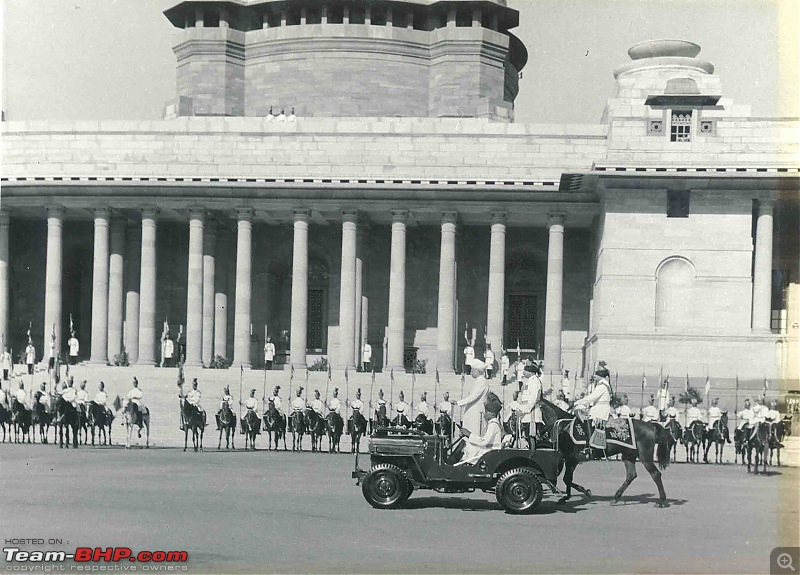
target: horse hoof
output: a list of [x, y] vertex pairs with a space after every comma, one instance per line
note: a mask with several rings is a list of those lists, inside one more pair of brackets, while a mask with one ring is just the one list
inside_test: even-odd
[[610, 506], [614, 506], [618, 504], [619, 504], [619, 499], [612, 499], [610, 502]]
[[557, 504], [561, 505], [565, 504], [568, 500], [569, 498], [566, 496], [562, 497], [557, 500]]
[[666, 508], [669, 506], [663, 501], [659, 501], [656, 503], [656, 507], [659, 508]]

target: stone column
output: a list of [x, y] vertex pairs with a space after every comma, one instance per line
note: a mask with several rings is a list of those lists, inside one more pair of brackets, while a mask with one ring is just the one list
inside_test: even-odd
[[94, 241], [92, 297], [91, 346], [90, 363], [104, 365], [108, 362], [108, 315], [109, 261], [109, 226], [110, 212], [108, 208], [100, 208], [95, 210], [94, 219]]
[[437, 332], [437, 369], [441, 372], [447, 373], [454, 372], [454, 353], [455, 339], [454, 334], [455, 320], [454, 316], [455, 310], [456, 268], [455, 264], [456, 250], [456, 212], [444, 212], [442, 216], [439, 279]]
[[294, 233], [292, 275], [290, 343], [291, 366], [302, 369], [307, 369], [306, 351], [307, 339], [307, 311], [308, 289], [308, 228], [309, 212], [305, 210], [297, 210], [294, 214]]
[[354, 360], [355, 324], [356, 268], [357, 222], [357, 211], [344, 211], [343, 216], [342, 235], [340, 292], [339, 329], [339, 367], [352, 369], [356, 366]]
[[42, 352], [43, 359], [49, 359], [50, 339], [55, 325], [56, 341], [56, 350], [62, 350], [61, 334], [62, 314], [62, 281], [63, 225], [64, 209], [60, 207], [50, 207], [47, 214], [47, 243], [45, 293], [45, 315]]
[[203, 313], [203, 253], [205, 212], [201, 209], [192, 209], [190, 212], [189, 231], [188, 278], [187, 285], [186, 345], [186, 367], [197, 367], [202, 366], [202, 335]]
[[355, 269], [355, 294], [354, 333], [353, 362], [356, 367], [360, 366], [361, 350], [363, 348], [362, 313], [363, 283], [363, 257], [364, 227], [360, 225], [357, 235]]
[[215, 308], [215, 286], [216, 264], [215, 258], [216, 242], [216, 223], [210, 220], [205, 223], [203, 253], [203, 286], [202, 309], [202, 361], [204, 365], [209, 366], [214, 357], [214, 330]]
[[228, 288], [229, 282], [228, 275], [230, 268], [228, 262], [228, 236], [227, 231], [217, 227], [216, 253], [220, 253], [220, 258], [215, 258], [215, 282], [216, 286], [214, 298], [214, 354], [225, 358], [229, 357], [227, 350]]
[[125, 220], [119, 217], [113, 217], [111, 224], [111, 251], [109, 261], [108, 327], [108, 336], [107, 351], [108, 359], [113, 362], [114, 357], [121, 353], [123, 342], [123, 320], [124, 260], [124, 250], [126, 226]]
[[9, 280], [8, 272], [9, 256], [9, 233], [10, 217], [8, 211], [0, 209], [0, 341], [0, 347], [9, 345], [8, 322]]
[[486, 331], [488, 340], [491, 345], [496, 357], [499, 359], [504, 330], [504, 306], [505, 272], [506, 213], [501, 212], [494, 212], [492, 216], [489, 270], [487, 327]]
[[237, 264], [235, 276], [236, 281], [235, 294], [234, 343], [233, 365], [251, 368], [250, 350], [251, 305], [252, 251], [252, 222], [253, 212], [249, 209], [243, 209], [238, 212], [237, 233], [237, 251], [236, 260]]
[[565, 214], [556, 213], [549, 216], [548, 227], [549, 232], [546, 289], [545, 317], [544, 356], [544, 369], [548, 372], [561, 372], [561, 364], [562, 312], [563, 308], [563, 268], [564, 230]]
[[139, 324], [140, 302], [140, 275], [141, 241], [140, 226], [132, 225], [128, 227], [127, 266], [127, 290], [125, 296], [124, 346], [128, 356], [129, 363], [134, 364], [138, 362], [139, 354]]
[[759, 199], [758, 206], [758, 216], [756, 225], [755, 254], [753, 281], [752, 328], [755, 333], [771, 333], [771, 320], [772, 304], [771, 300], [772, 290], [773, 212], [774, 206], [772, 198]]
[[393, 215], [391, 242], [390, 278], [389, 291], [388, 324], [387, 369], [404, 370], [405, 295], [406, 231], [407, 210], [394, 210]]
[[142, 214], [140, 274], [139, 309], [139, 346], [137, 363], [141, 365], [156, 365], [156, 340], [158, 336], [156, 332], [156, 255], [156, 248], [157, 210], [153, 208], [146, 208]]

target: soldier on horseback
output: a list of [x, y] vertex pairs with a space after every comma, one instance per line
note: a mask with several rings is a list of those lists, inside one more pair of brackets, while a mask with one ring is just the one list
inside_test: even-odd
[[71, 404], [77, 409], [77, 390], [73, 386], [73, 381], [71, 377], [67, 384], [67, 386], [60, 391], [61, 398], [65, 401]]
[[687, 428], [691, 427], [695, 422], [701, 422], [705, 427], [705, 423], [702, 420], [702, 415], [700, 410], [697, 406], [697, 399], [693, 398], [691, 400], [691, 407], [687, 410], [686, 417]]
[[306, 409], [306, 402], [302, 397], [303, 387], [301, 386], [296, 393], [296, 398], [292, 401], [291, 405], [293, 412], [299, 412], [303, 415]]
[[13, 398], [20, 404], [23, 409], [28, 409], [27, 402], [27, 393], [24, 388], [24, 383], [20, 381], [18, 390], [14, 393]]
[[417, 407], [417, 410], [420, 415], [424, 415], [426, 419], [430, 419], [429, 414], [429, 406], [427, 402], [427, 392], [423, 392], [420, 397], [420, 401]]
[[[584, 408], [591, 405], [588, 415], [591, 426], [600, 430], [604, 429], [605, 423], [609, 418], [611, 414], [611, 408], [610, 404], [612, 396], [612, 389], [609, 380], [610, 374], [604, 362], [600, 362], [595, 374], [599, 379], [591, 393], [575, 402], [575, 408]], [[594, 443], [590, 439], [590, 445], [604, 449], [606, 445], [602, 445], [599, 441]], [[589, 438], [595, 439], [590, 428]]]
[[670, 420], [677, 420], [678, 412], [677, 408], [675, 406], [675, 396], [671, 396], [668, 406], [665, 412], [667, 424], [669, 424]]
[[80, 388], [76, 392], [76, 404], [79, 411], [79, 415], [84, 422], [88, 417], [87, 406], [89, 395], [85, 388], [87, 383], [84, 379], [80, 384]]
[[408, 421], [408, 416], [406, 415], [406, 411], [409, 407], [404, 400], [404, 394], [402, 389], [399, 394], [399, 401], [395, 406], [395, 410], [397, 414], [395, 418], [398, 426], [402, 424], [402, 419], [404, 418]]
[[144, 424], [143, 420], [144, 406], [142, 401], [143, 397], [143, 393], [139, 386], [138, 378], [134, 377], [132, 383], [133, 386], [126, 395], [127, 402], [133, 405], [134, 413], [134, 419], [131, 423], [139, 426], [139, 436], [141, 436], [141, 431]]
[[644, 408], [642, 415], [642, 421], [647, 422], [658, 422], [659, 418], [659, 414], [658, 410], [655, 405], [655, 398], [652, 394], [649, 399], [648, 406]]
[[[203, 426], [206, 426], [206, 413], [200, 404], [202, 398], [202, 394], [198, 388], [198, 382], [196, 378], [194, 378], [192, 384], [192, 389], [187, 394], [185, 399], [187, 403], [195, 407], [202, 417]], [[183, 411], [182, 413], [180, 429], [184, 431], [185, 423], [183, 419]]]
[[781, 449], [785, 446], [780, 441], [776, 433], [777, 424], [782, 421], [781, 415], [777, 409], [777, 402], [773, 399], [770, 403], [770, 407], [766, 413], [765, 418], [770, 425], [770, 435], [774, 440], [776, 447]]
[[[718, 406], [719, 398], [713, 398], [712, 404], [707, 413], [708, 421], [708, 429], [713, 430], [714, 426], [722, 419], [723, 411]], [[721, 430], [727, 443], [731, 443], [728, 430], [727, 425]]]
[[[278, 384], [273, 390], [273, 395], [268, 401], [272, 403], [282, 419], [286, 422], [286, 416], [282, 404], [282, 399], [279, 394], [281, 387]], [[268, 411], [268, 406], [264, 406], [264, 412]]]
[[[249, 398], [245, 402], [246, 413], [253, 412], [258, 418], [257, 407], [257, 400], [255, 397], [256, 389], [251, 389]], [[223, 402], [225, 401], [225, 397], [229, 396], [229, 388], [227, 385], [225, 389], [226, 395], [227, 396], [223, 396]], [[220, 413], [222, 410], [220, 408]]]
[[[215, 417], [217, 424], [217, 430], [220, 430], [221, 427], [220, 418], [223, 412], [223, 410], [226, 404], [231, 411], [233, 411], [232, 406], [234, 405], [233, 401], [233, 397], [230, 393], [230, 389], [227, 384], [224, 389], [223, 394], [220, 401], [220, 407]], [[255, 390], [251, 390], [251, 397], [246, 401], [249, 403], [251, 398], [253, 400], [254, 410], [257, 403], [254, 397]]]
[[105, 389], [104, 382], [101, 381], [99, 385], [99, 391], [95, 396], [93, 401], [105, 411], [107, 415], [111, 413], [110, 412], [107, 406], [108, 395]]
[[318, 414], [322, 417], [324, 417], [324, 404], [320, 397], [320, 392], [317, 388], [314, 391], [314, 399], [311, 404], [311, 408]]
[[341, 402], [338, 397], [339, 390], [338, 387], [333, 389], [333, 397], [328, 403], [328, 407], [329, 411], [333, 411], [337, 413], [341, 418]]
[[51, 399], [50, 395], [46, 390], [46, 382], [41, 382], [40, 389], [37, 393], [36, 399], [40, 402], [48, 414], [51, 410]]

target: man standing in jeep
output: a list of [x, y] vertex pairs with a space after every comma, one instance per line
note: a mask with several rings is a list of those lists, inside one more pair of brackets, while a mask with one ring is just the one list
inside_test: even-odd
[[499, 399], [493, 392], [489, 392], [484, 403], [484, 417], [487, 423], [487, 428], [485, 433], [481, 436], [474, 434], [469, 430], [465, 428], [461, 427], [461, 434], [466, 438], [466, 442], [463, 454], [461, 459], [456, 465], [471, 464], [478, 460], [482, 455], [489, 451], [500, 447], [502, 440], [502, 430], [499, 419], [499, 416], [502, 410], [502, 404]]

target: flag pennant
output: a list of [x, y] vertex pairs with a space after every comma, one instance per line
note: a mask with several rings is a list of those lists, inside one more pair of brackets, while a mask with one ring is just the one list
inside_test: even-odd
[[29, 326], [27, 331], [28, 343], [29, 344], [33, 343], [32, 342], [31, 332], [32, 328], [32, 321], [29, 321]]
[[469, 336], [468, 325], [469, 324], [465, 323], [465, 330], [464, 335], [465, 341], [467, 344], [468, 345], [470, 344], [470, 340]]
[[73, 334], [74, 332], [74, 325], [72, 313], [71, 312], [69, 317], [70, 321], [70, 334]]
[[437, 367], [435, 374], [435, 379], [437, 386], [440, 382], [440, 377], [439, 372]]
[[330, 380], [332, 380], [332, 368], [330, 364], [328, 364], [328, 368], [327, 373], [329, 381]]
[[707, 376], [705, 384], [705, 395], [708, 395], [710, 392], [711, 385], [710, 378], [707, 374]]
[[764, 381], [764, 393], [766, 394], [768, 387], [768, 380], [765, 376]]
[[295, 369], [293, 363], [290, 367], [290, 383], [292, 379], [293, 380], [295, 372]]
[[349, 383], [348, 367], [346, 365], [344, 375], [346, 383]]
[[372, 373], [372, 383], [374, 384], [376, 377], [376, 373], [374, 370]]
[[646, 377], [644, 373], [642, 379], [642, 388], [646, 387], [647, 383]]

